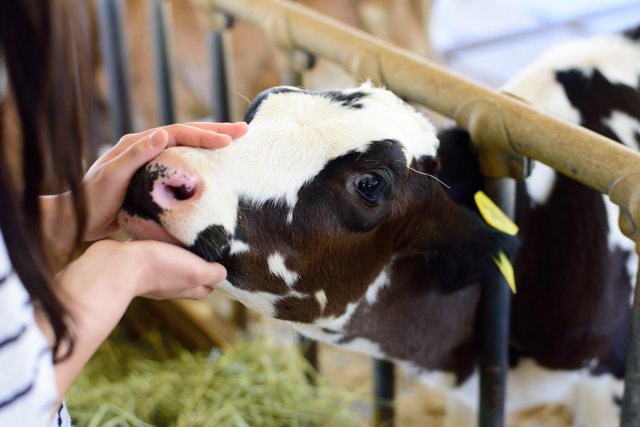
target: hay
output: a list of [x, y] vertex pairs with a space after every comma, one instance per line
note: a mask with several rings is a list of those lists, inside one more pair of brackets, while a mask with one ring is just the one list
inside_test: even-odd
[[222, 352], [216, 349], [209, 354], [193, 354], [184, 349], [176, 349], [177, 357], [167, 358], [161, 338], [157, 333], [150, 341], [156, 350], [152, 351], [129, 344], [115, 344], [113, 340], [106, 341], [76, 380], [66, 399], [76, 426], [144, 427], [239, 426], [346, 426], [365, 425], [369, 423], [351, 409], [354, 403], [371, 403], [366, 391], [355, 393], [330, 388], [316, 372], [294, 348], [278, 348], [274, 341], [259, 339], [238, 342], [231, 348]]

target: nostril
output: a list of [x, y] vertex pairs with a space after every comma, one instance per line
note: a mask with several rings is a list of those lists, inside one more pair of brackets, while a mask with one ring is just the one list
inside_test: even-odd
[[184, 184], [176, 187], [172, 186], [167, 186], [168, 191], [172, 192], [175, 199], [180, 201], [189, 199], [195, 195], [195, 187], [193, 186], [188, 187]]
[[183, 184], [178, 186], [168, 185], [164, 185], [162, 188], [163, 195], [165, 200], [173, 200], [182, 201], [187, 200], [193, 197], [196, 193], [196, 185], [188, 186]]
[[193, 175], [178, 171], [171, 171], [159, 176], [154, 182], [151, 194], [154, 201], [163, 209], [177, 208], [179, 206], [187, 206], [198, 198], [202, 192], [203, 184], [198, 176]]

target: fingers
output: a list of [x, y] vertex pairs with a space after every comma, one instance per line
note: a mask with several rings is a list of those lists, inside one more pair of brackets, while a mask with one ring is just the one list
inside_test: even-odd
[[169, 140], [169, 136], [166, 130], [159, 129], [131, 145], [118, 156], [113, 159], [113, 164], [109, 166], [114, 172], [121, 176], [122, 179], [128, 181], [139, 168], [157, 156], [168, 144]]
[[108, 284], [116, 294], [126, 295], [130, 299], [136, 296], [140, 296], [155, 299], [199, 299], [212, 292], [214, 286], [226, 278], [226, 269], [220, 264], [207, 262], [187, 250], [164, 242], [148, 241], [139, 241], [124, 243], [106, 239], [95, 243], [72, 265], [80, 267], [90, 274], [93, 280], [100, 281]]
[[246, 122], [228, 123], [206, 122], [191, 122], [186, 125], [200, 128], [201, 129], [218, 133], [227, 135], [234, 139], [242, 137], [248, 130], [248, 126]]
[[[248, 126], [245, 122], [231, 123], [192, 122], [185, 124], [176, 124], [148, 130], [140, 133], [126, 135], [98, 161], [105, 163], [111, 161], [136, 145], [140, 145], [140, 149], [147, 150], [150, 142], [153, 148], [148, 156], [141, 156], [151, 161], [163, 148], [180, 145], [199, 148], [214, 149], [224, 148], [230, 144], [231, 140], [242, 136], [248, 131]], [[161, 136], [167, 135], [166, 142]]]
[[196, 288], [190, 289], [185, 295], [180, 298], [173, 298], [176, 299], [185, 299], [196, 300], [200, 299], [204, 297], [213, 291], [213, 287], [204, 285]]
[[[199, 277], [194, 280], [203, 284], [212, 285], [220, 282], [226, 279], [227, 275], [227, 271], [221, 264], [215, 263], [209, 263], [203, 260], [198, 257], [198, 264], [202, 263], [203, 267]], [[197, 257], [196, 254], [192, 256]]]
[[168, 146], [185, 146], [210, 149], [216, 149], [223, 148], [229, 145], [232, 139], [236, 139], [247, 133], [248, 126], [245, 122], [231, 123], [191, 122], [183, 125], [173, 125], [165, 128], [169, 135], [169, 141]]
[[199, 299], [211, 292], [214, 285], [226, 279], [227, 273], [225, 268], [220, 264], [207, 262], [185, 249], [162, 242], [148, 241], [138, 241], [125, 244], [131, 256], [134, 252], [146, 258], [144, 272], [140, 282], [141, 286], [137, 288], [137, 295], [155, 299]]
[[226, 147], [232, 139], [238, 138], [244, 135], [248, 131], [248, 126], [245, 122], [231, 123], [192, 122], [185, 124], [176, 124], [158, 128], [151, 129], [144, 132], [126, 135], [121, 138], [117, 145], [113, 147], [108, 154], [114, 157], [126, 150], [134, 144], [153, 134], [155, 132], [161, 129], [167, 132], [169, 136], [168, 146], [184, 145], [193, 147], [213, 149]]

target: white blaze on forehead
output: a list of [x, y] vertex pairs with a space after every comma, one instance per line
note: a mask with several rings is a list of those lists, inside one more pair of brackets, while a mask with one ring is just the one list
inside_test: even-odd
[[291, 209], [296, 203], [298, 190], [317, 175], [329, 161], [352, 151], [365, 152], [372, 142], [392, 138], [402, 143], [408, 166], [413, 159], [426, 155], [435, 156], [438, 144], [434, 128], [428, 120], [389, 91], [373, 88], [368, 84], [341, 93], [348, 94], [355, 92], [364, 92], [364, 96], [354, 103], [361, 104], [361, 108], [349, 107], [326, 96], [298, 91], [270, 94], [260, 105], [249, 127], [248, 133], [221, 152], [229, 159], [229, 179], [235, 183], [239, 195], [259, 204], [268, 200], [281, 200], [286, 202]]
[[267, 262], [271, 273], [276, 276], [282, 278], [289, 287], [293, 287], [293, 286], [299, 278], [298, 273], [290, 270], [286, 267], [284, 257], [280, 253], [276, 252], [268, 256]]

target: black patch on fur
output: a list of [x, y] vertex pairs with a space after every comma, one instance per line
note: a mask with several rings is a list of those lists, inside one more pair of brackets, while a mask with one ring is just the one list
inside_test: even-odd
[[367, 93], [359, 91], [358, 92], [346, 93], [338, 90], [312, 91], [299, 90], [289, 87], [275, 87], [266, 90], [260, 93], [249, 106], [245, 115], [244, 120], [248, 124], [253, 120], [263, 101], [264, 101], [272, 94], [287, 93], [296, 92], [309, 95], [321, 96], [330, 99], [331, 101], [340, 103], [343, 107], [354, 109], [360, 109], [364, 106], [359, 101], [368, 95]]
[[514, 265], [518, 293], [513, 297], [511, 315], [511, 339], [523, 357], [532, 357], [545, 368], [571, 370], [588, 368], [591, 360], [598, 359], [598, 365], [591, 371], [595, 374], [609, 372], [620, 378], [624, 372], [631, 311], [629, 301], [631, 294], [630, 278], [625, 267], [627, 256], [621, 249], [609, 250], [607, 211], [601, 194], [561, 174], [557, 174], [555, 185], [545, 204], [531, 206], [526, 190], [526, 183], [519, 183], [516, 216], [523, 245], [515, 260]]
[[587, 75], [581, 70], [576, 68], [556, 72], [556, 79], [563, 87], [567, 97], [573, 106], [580, 111], [581, 119], [581, 125], [606, 137], [619, 141], [620, 139], [609, 126], [605, 124], [604, 119], [610, 118], [613, 111], [618, 111], [640, 120], [640, 96], [638, 89], [619, 83], [611, 83], [598, 69], [594, 69], [591, 75]]
[[159, 216], [164, 210], [153, 201], [151, 194], [155, 181], [160, 177], [166, 176], [167, 168], [161, 165], [148, 165], [140, 168], [133, 176], [128, 187], [124, 203], [122, 207], [129, 215], [136, 216], [145, 219], [150, 219], [159, 222]]
[[438, 157], [441, 166], [437, 176], [450, 188], [444, 187], [448, 195], [458, 204], [477, 212], [474, 196], [476, 192], [483, 189], [483, 183], [484, 179], [480, 171], [478, 158], [471, 148], [471, 140], [468, 132], [458, 128], [449, 128], [439, 132], [438, 137], [440, 141], [438, 152]]
[[369, 94], [362, 92], [358, 91], [358, 92], [347, 93], [337, 90], [326, 90], [328, 91], [310, 92], [308, 93], [314, 94], [318, 94], [328, 98], [335, 102], [341, 103], [342, 106], [349, 108], [360, 109], [364, 106], [358, 102], [363, 98]]
[[304, 92], [293, 89], [289, 87], [276, 87], [265, 90], [256, 96], [256, 97], [249, 106], [246, 112], [244, 117], [244, 121], [248, 124], [252, 121], [259, 108], [263, 101], [267, 99], [269, 95], [273, 94], [295, 92]]
[[194, 244], [188, 249], [193, 253], [199, 256], [209, 262], [217, 261], [227, 255], [230, 249], [229, 236], [223, 227], [218, 225], [211, 225], [199, 233]]

